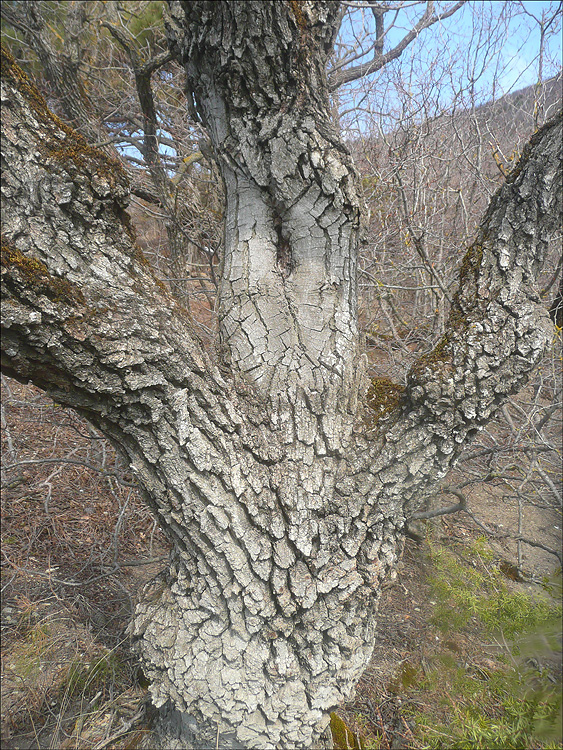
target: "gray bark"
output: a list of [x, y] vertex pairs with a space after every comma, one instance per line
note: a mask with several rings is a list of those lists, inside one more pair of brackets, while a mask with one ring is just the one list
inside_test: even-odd
[[[344, 399], [357, 389], [357, 339], [355, 242], [359, 221], [359, 203], [354, 166], [332, 123], [325, 69], [335, 33], [339, 3], [172, 3], [167, 28], [172, 47], [185, 66], [188, 86], [210, 136], [223, 175], [227, 201], [224, 268], [219, 300], [220, 336], [226, 355], [267, 399], [282, 391], [292, 400], [297, 389], [305, 389], [319, 406], [324, 400]], [[348, 410], [344, 401], [337, 410]]]
[[171, 3], [171, 49], [185, 61], [189, 83], [221, 164], [227, 192], [226, 257], [220, 304], [222, 342], [231, 374], [220, 371], [198, 341], [187, 314], [155, 278], [137, 246], [125, 211], [129, 191], [121, 168], [49, 113], [42, 97], [5, 53], [2, 62], [2, 156], [4, 161], [2, 263], [2, 365], [7, 373], [35, 383], [59, 401], [80, 411], [122, 449], [174, 549], [168, 572], [142, 593], [132, 627], [160, 716], [161, 747], [310, 748], [327, 726], [329, 712], [350, 694], [369, 659], [373, 644], [377, 601], [383, 580], [392, 573], [405, 521], [435, 488], [469, 440], [524, 380], [539, 358], [553, 329], [534, 285], [549, 236], [561, 219], [561, 117], [536, 133], [514, 173], [493, 199], [475, 242], [462, 261], [459, 286], [444, 340], [412, 369], [406, 389], [384, 380], [375, 381], [364, 396], [357, 337], [355, 258], [359, 210], [352, 163], [329, 122], [324, 67], [331, 43], [338, 3]]

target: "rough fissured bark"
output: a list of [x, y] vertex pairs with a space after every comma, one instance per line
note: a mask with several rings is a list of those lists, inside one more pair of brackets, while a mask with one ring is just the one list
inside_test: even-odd
[[142, 593], [133, 626], [156, 705], [163, 707], [160, 730], [164, 747], [181, 747], [219, 741], [219, 747], [309, 748], [327, 725], [329, 711], [350, 693], [368, 661], [373, 643], [376, 605], [383, 580], [393, 569], [404, 523], [452, 466], [462, 447], [524, 381], [552, 332], [534, 283], [549, 236], [561, 218], [561, 118], [536, 133], [514, 173], [493, 199], [475, 242], [462, 260], [459, 289], [443, 341], [413, 368], [406, 389], [380, 379], [366, 394], [371, 409], [357, 406], [358, 374], [355, 267], [358, 209], [352, 164], [328, 120], [324, 66], [334, 32], [337, 3], [171, 3], [171, 47], [186, 61], [188, 78], [222, 165], [227, 193], [227, 254], [221, 292], [222, 339], [233, 376], [222, 375], [195, 337], [187, 314], [153, 276], [134, 239], [126, 214], [127, 186], [122, 170], [50, 114], [40, 96], [6, 54], [2, 63], [3, 140], [2, 363], [8, 373], [35, 382], [60, 402], [78, 409], [117, 444], [127, 456], [150, 505], [174, 545], [169, 570]]
[[188, 87], [211, 138], [225, 184], [227, 202], [224, 268], [219, 300], [220, 335], [225, 350], [235, 366], [267, 397], [301, 388], [319, 403], [331, 398], [340, 400], [343, 409], [347, 393], [352, 396], [357, 383], [356, 246], [359, 212], [356, 176], [349, 155], [332, 123], [326, 74], [327, 59], [331, 51], [340, 3], [171, 2], [167, 28], [173, 49], [186, 67]]

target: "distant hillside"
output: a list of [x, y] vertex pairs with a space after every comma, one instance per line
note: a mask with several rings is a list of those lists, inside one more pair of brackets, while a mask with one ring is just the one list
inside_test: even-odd
[[516, 131], [522, 136], [526, 133], [532, 132], [534, 128], [534, 115], [537, 106], [540, 111], [540, 123], [550, 118], [563, 105], [563, 75], [561, 74], [546, 81], [539, 87], [535, 84], [507, 94], [492, 103], [485, 104], [478, 108], [479, 119], [485, 118], [491, 128], [508, 126], [509, 130]]
[[386, 161], [390, 147], [403, 154], [404, 166], [410, 159], [419, 162], [427, 158], [458, 159], [457, 167], [448, 171], [448, 176], [436, 174], [440, 180], [446, 179], [451, 188], [461, 187], [460, 181], [470, 165], [463, 160], [469, 158], [473, 163], [472, 168], [481, 172], [482, 176], [493, 184], [500, 174], [510, 170], [537, 126], [540, 126], [563, 106], [563, 71], [556, 76], [543, 82], [541, 86], [533, 85], [509, 93], [495, 100], [476, 107], [446, 109], [433, 117], [413, 122], [398, 120], [395, 128], [386, 132], [384, 137], [375, 127], [373, 136], [363, 136], [348, 142], [361, 173], [368, 175], [373, 164], [383, 165]]

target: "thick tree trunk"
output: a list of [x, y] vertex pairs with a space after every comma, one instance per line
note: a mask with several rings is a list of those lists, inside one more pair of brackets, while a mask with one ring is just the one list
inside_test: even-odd
[[359, 221], [359, 204], [354, 168], [332, 122], [325, 71], [334, 36], [339, 4], [335, 2], [305, 3], [265, 2], [235, 2], [171, 3], [167, 26], [172, 47], [185, 65], [189, 87], [212, 141], [225, 184], [227, 206], [224, 268], [219, 300], [221, 342], [232, 364], [269, 400], [282, 391], [291, 401], [299, 388], [326, 411], [347, 412], [357, 390], [356, 237]]
[[125, 211], [127, 188], [122, 170], [49, 113], [45, 103], [7, 54], [2, 61], [4, 188], [2, 258], [2, 364], [8, 373], [34, 382], [62, 403], [75, 407], [116, 443], [127, 456], [150, 505], [174, 546], [169, 571], [143, 592], [132, 627], [161, 717], [159, 730], [163, 747], [310, 748], [326, 728], [330, 710], [349, 695], [368, 661], [373, 645], [376, 606], [382, 581], [393, 569], [404, 523], [448, 471], [462, 447], [520, 385], [541, 354], [552, 328], [533, 285], [550, 232], [556, 228], [561, 209], [561, 120], [551, 122], [534, 136], [518, 167], [493, 200], [476, 241], [463, 260], [458, 291], [444, 340], [412, 370], [406, 389], [380, 378], [366, 394], [370, 409], [356, 406], [362, 378], [357, 349], [355, 239], [359, 213], [352, 164], [329, 124], [324, 67], [332, 41], [336, 2], [171, 3], [170, 33], [174, 50], [186, 63], [188, 78], [221, 162], [227, 193], [226, 259], [220, 299], [221, 335], [233, 376], [225, 379], [197, 341], [186, 313], [153, 276], [134, 240]]

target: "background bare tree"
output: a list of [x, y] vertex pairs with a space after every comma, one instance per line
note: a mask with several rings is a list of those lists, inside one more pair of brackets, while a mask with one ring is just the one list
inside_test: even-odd
[[[522, 90], [511, 74], [514, 53], [503, 53], [504, 46], [514, 38], [510, 23], [527, 15], [527, 9], [519, 4], [505, 5], [500, 12], [484, 3], [474, 9], [471, 42], [463, 48], [456, 47], [456, 39], [442, 30], [443, 47], [433, 51], [424, 68], [419, 57], [406, 57], [383, 69], [376, 80], [364, 79], [360, 88], [343, 93], [343, 99], [359, 102], [359, 108], [349, 108], [343, 122], [352, 134], [354, 156], [362, 174], [367, 211], [367, 225], [360, 259], [361, 317], [374, 376], [391, 373], [401, 383], [415, 359], [441, 339], [455, 286], [460, 243], [469, 242], [489, 199], [520, 156], [526, 138], [561, 107], [563, 88], [559, 55], [548, 54], [548, 34], [560, 34], [561, 6], [555, 2], [549, 11], [544, 7], [542, 19], [533, 18], [528, 33], [537, 21], [541, 28], [533, 67], [538, 80]], [[523, 503], [544, 503], [548, 509], [561, 507], [560, 465], [561, 393], [559, 341], [557, 335], [525, 398], [512, 398], [483, 436], [485, 443], [466, 452], [472, 458], [458, 490], [486, 479], [495, 497], [502, 497], [514, 510], [513, 534], [526, 537]], [[561, 278], [561, 233], [555, 235], [542, 277], [540, 294], [553, 307], [552, 317], [555, 323]], [[527, 486], [531, 476], [535, 477], [525, 500], [514, 491], [514, 484]], [[544, 468], [539, 475], [536, 450], [540, 451]], [[518, 543], [517, 558], [522, 561], [522, 542]], [[504, 537], [507, 529], [490, 530]], [[538, 424], [547, 431], [540, 433], [533, 426]]]

